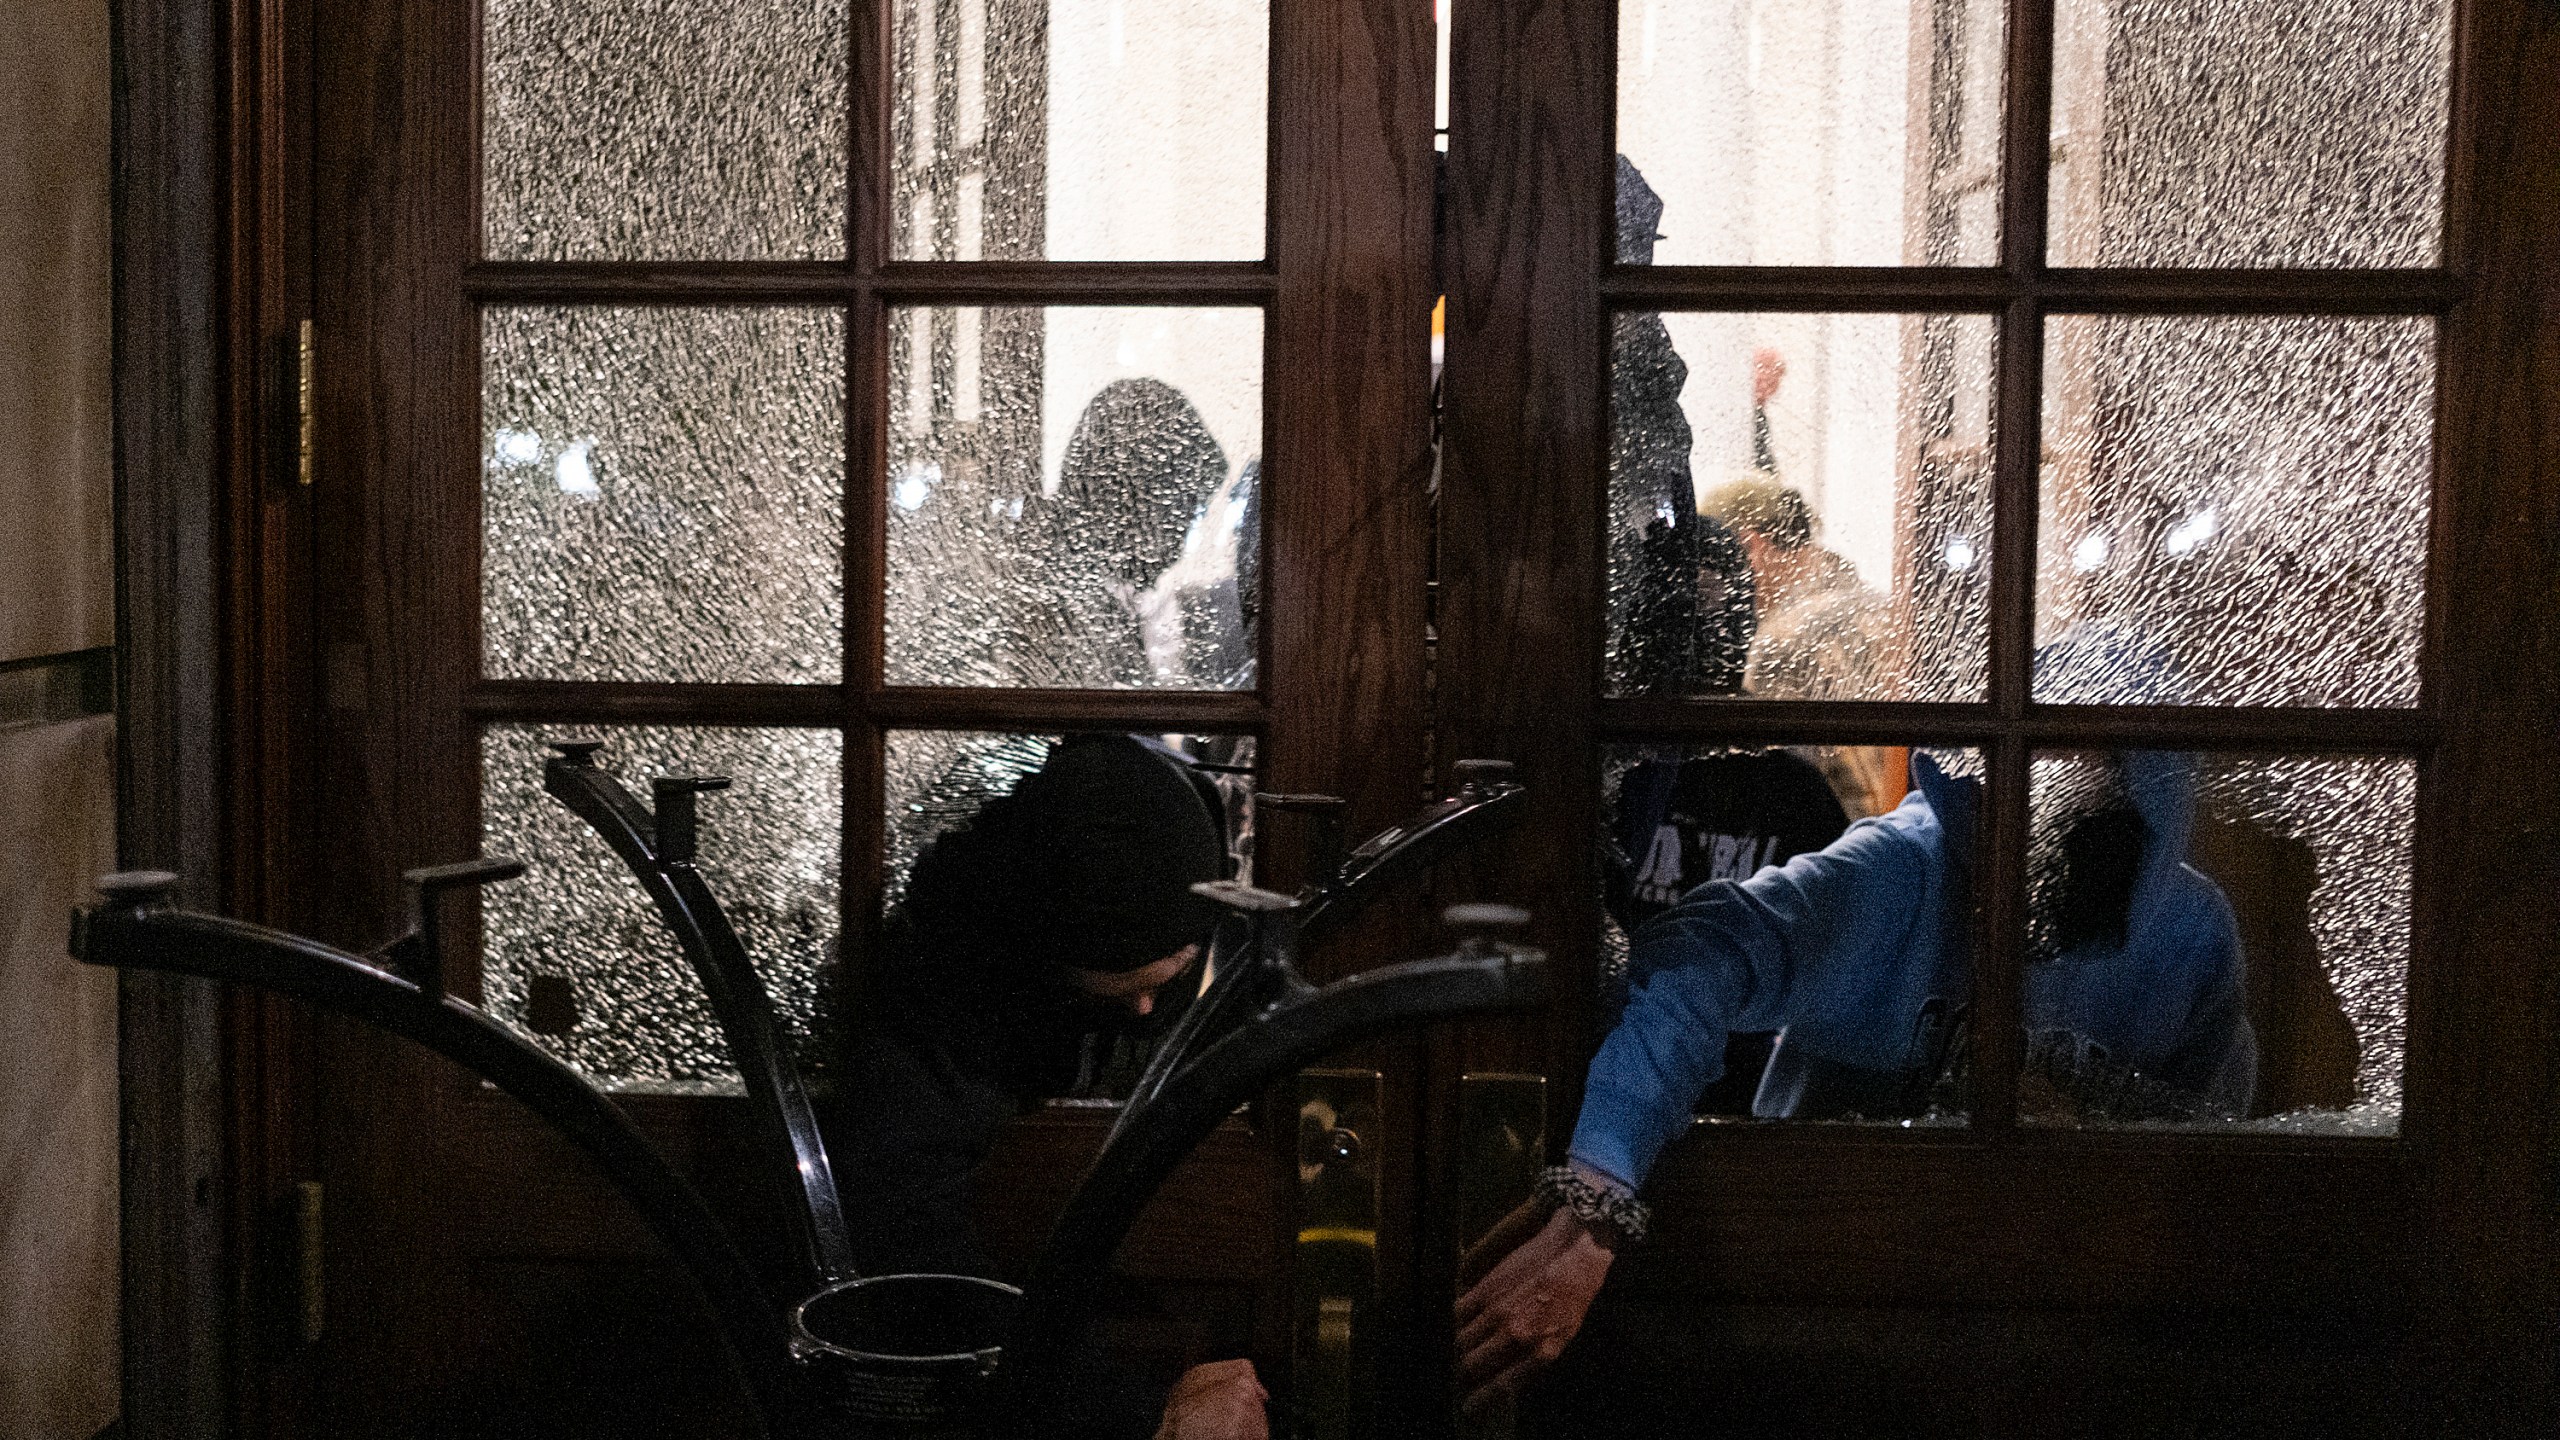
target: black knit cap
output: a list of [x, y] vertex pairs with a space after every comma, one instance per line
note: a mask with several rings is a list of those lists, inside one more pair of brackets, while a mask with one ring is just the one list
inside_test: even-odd
[[1225, 841], [1212, 790], [1177, 759], [1126, 735], [1070, 737], [1055, 748], [1042, 770], [1024, 779], [1010, 796], [987, 805], [972, 827], [1010, 862], [1011, 881], [983, 901], [1006, 912], [996, 919], [1022, 960], [1114, 973], [1144, 967], [1208, 937], [1219, 915], [1215, 904], [1191, 892], [1192, 884], [1222, 878], [1227, 868]]

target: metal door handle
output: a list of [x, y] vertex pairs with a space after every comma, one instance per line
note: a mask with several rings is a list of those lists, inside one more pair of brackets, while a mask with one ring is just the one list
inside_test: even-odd
[[1382, 1074], [1370, 1069], [1312, 1069], [1299, 1075], [1297, 1239], [1293, 1255], [1292, 1387], [1295, 1435], [1301, 1440], [1352, 1440], [1375, 1392], [1376, 1358], [1365, 1343], [1364, 1326], [1378, 1298], [1377, 1241], [1381, 1199], [1378, 1135], [1382, 1103]]

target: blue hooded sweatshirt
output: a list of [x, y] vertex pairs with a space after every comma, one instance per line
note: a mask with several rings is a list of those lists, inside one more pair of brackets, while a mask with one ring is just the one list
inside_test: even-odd
[[[1915, 789], [1895, 811], [1857, 823], [1831, 845], [1743, 879], [1700, 886], [1632, 936], [1629, 1003], [1591, 1064], [1571, 1158], [1639, 1187], [1664, 1146], [1688, 1128], [1695, 1095], [1719, 1076], [1728, 1032], [1783, 1030], [1754, 1103], [1755, 1114], [1772, 1118], [1913, 1113], [1941, 1068], [1969, 993], [1972, 849], [1980, 785], [1948, 776], [1924, 754], [1912, 755]], [[2031, 1061], [2058, 1072], [2182, 1099], [2193, 1113], [2244, 1114], [2255, 1086], [2255, 1044], [2242, 999], [2243, 963], [2231, 909], [2217, 886], [2184, 862], [2193, 822], [2194, 790], [2186, 756], [2130, 751], [2123, 758], [2124, 788], [2148, 830], [2121, 938], [2089, 942], [2027, 968], [2023, 998]]]

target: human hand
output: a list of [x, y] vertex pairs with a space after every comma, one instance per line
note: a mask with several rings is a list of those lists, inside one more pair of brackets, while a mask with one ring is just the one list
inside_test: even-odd
[[1268, 1440], [1267, 1391], [1260, 1383], [1251, 1360], [1237, 1359], [1194, 1366], [1184, 1373], [1169, 1395], [1156, 1440]]
[[1763, 347], [1755, 351], [1752, 360], [1752, 403], [1756, 406], [1766, 405], [1780, 387], [1787, 372], [1786, 362], [1781, 352], [1771, 347]]
[[[1458, 1376], [1463, 1408], [1471, 1415], [1512, 1392], [1538, 1371], [1553, 1363], [1578, 1333], [1615, 1257], [1583, 1222], [1569, 1212], [1558, 1208], [1538, 1229], [1471, 1287], [1457, 1302]], [[1494, 1232], [1515, 1231], [1520, 1211]]]

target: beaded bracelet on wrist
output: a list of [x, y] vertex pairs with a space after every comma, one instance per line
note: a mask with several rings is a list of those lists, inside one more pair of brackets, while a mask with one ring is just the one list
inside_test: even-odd
[[1634, 1196], [1586, 1181], [1569, 1166], [1554, 1166], [1541, 1172], [1537, 1194], [1575, 1215], [1578, 1219], [1615, 1240], [1611, 1248], [1624, 1248], [1641, 1244], [1649, 1231], [1650, 1208]]

